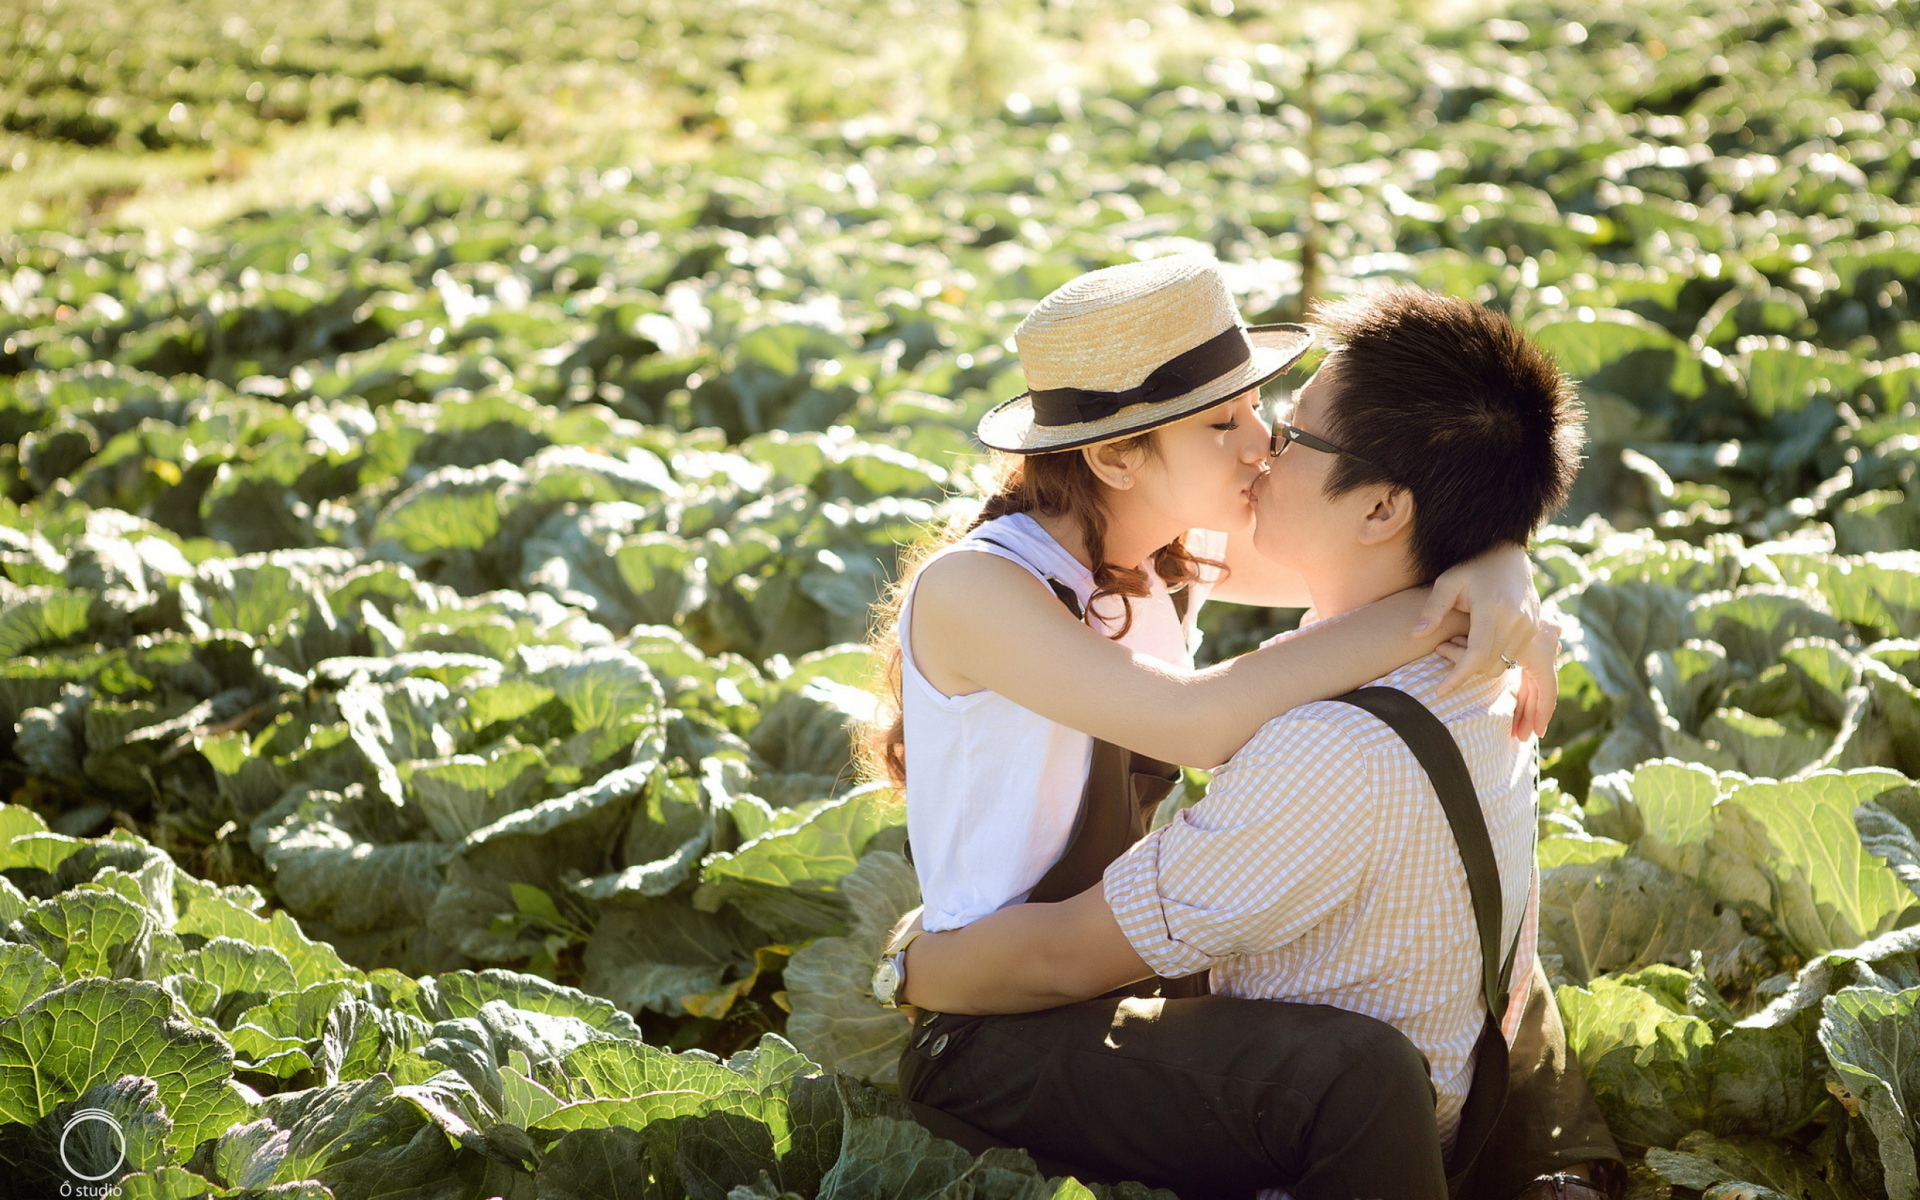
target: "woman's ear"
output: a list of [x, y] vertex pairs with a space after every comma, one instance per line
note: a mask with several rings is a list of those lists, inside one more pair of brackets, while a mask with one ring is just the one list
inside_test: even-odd
[[1079, 452], [1095, 475], [1102, 483], [1118, 490], [1127, 490], [1134, 486], [1135, 478], [1144, 459], [1141, 453], [1124, 449], [1116, 442], [1107, 442], [1081, 448]]
[[1414, 518], [1414, 500], [1410, 489], [1385, 483], [1372, 485], [1373, 501], [1363, 519], [1360, 538], [1363, 545], [1382, 545], [1411, 532]]

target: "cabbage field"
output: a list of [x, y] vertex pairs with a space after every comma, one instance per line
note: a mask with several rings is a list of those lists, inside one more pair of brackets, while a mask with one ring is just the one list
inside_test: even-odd
[[[1028, 303], [1084, 269], [1180, 250], [1217, 252], [1251, 318], [1296, 317], [1305, 297], [1411, 281], [1509, 311], [1582, 382], [1591, 439], [1573, 503], [1534, 548], [1540, 583], [1568, 624], [1541, 796], [1542, 944], [1565, 1020], [1643, 1199], [1920, 1200], [1920, 92], [1920, 8], [1888, 1], [1523, 2], [1464, 24], [1375, 21], [1309, 36], [1277, 11], [1231, 4], [875, 4], [442, 3], [34, 0], [0, 19], [0, 797], [0, 1196], [800, 1200], [1145, 1197], [1148, 1189], [1045, 1179], [1020, 1153], [973, 1156], [918, 1129], [890, 1093], [905, 1023], [864, 991], [882, 933], [917, 899], [898, 798], [855, 773], [848, 723], [869, 711], [868, 611], [910, 544], [986, 485], [972, 422], [1021, 386], [1006, 338]], [[365, 168], [336, 188], [251, 191], [221, 181], [302, 138], [353, 137], [446, 112], [437, 136], [512, 167], [495, 178]], [[199, 223], [157, 224], [137, 174], [212, 180]], [[1205, 614], [1215, 657], [1252, 646], [1279, 618], [1222, 604]], [[1085, 42], [1073, 74], [1036, 56]]]

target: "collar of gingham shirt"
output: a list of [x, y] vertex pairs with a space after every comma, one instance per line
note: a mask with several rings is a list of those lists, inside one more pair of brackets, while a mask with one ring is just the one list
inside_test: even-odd
[[[1463, 865], [1436, 792], [1405, 741], [1378, 719], [1348, 703], [1322, 702], [1301, 706], [1270, 721], [1214, 775], [1206, 797], [1134, 846], [1105, 872], [1104, 894], [1131, 944], [1156, 973], [1172, 978], [1210, 968], [1214, 994], [1330, 1005], [1376, 1017], [1404, 1032], [1429, 1060], [1443, 1140], [1450, 1145], [1472, 1077], [1471, 1051], [1482, 1025], [1481, 954]], [[1375, 682], [1407, 692], [1437, 714], [1459, 743], [1481, 800], [1503, 885], [1503, 946], [1520, 933], [1513, 977], [1517, 984], [1502, 1025], [1512, 1040], [1534, 962], [1537, 901], [1533, 865], [1536, 746], [1512, 738], [1513, 690], [1499, 677], [1441, 698], [1437, 687], [1451, 666], [1430, 655]]]

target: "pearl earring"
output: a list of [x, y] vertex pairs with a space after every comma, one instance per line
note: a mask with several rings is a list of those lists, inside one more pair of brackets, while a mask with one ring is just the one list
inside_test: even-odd
[[1131, 481], [1130, 475], [1123, 475], [1122, 479], [1122, 483], [1130, 485]]

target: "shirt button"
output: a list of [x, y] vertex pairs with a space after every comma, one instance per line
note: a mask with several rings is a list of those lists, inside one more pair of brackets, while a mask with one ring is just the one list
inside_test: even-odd
[[949, 1035], [941, 1033], [933, 1042], [929, 1050], [930, 1057], [937, 1057], [941, 1055], [949, 1043]]

